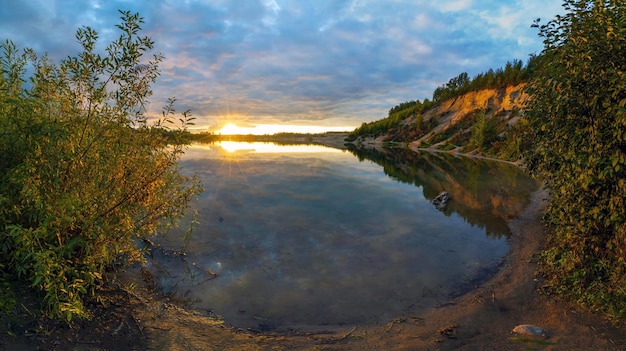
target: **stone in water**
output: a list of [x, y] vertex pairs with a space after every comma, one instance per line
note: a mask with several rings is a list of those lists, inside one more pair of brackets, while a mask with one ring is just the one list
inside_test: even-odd
[[441, 210], [445, 208], [449, 199], [451, 198], [450, 194], [444, 191], [441, 191], [432, 201], [436, 208]]

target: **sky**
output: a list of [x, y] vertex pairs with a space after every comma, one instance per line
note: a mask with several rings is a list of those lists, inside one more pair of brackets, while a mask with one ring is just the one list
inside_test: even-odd
[[351, 130], [363, 123], [385, 118], [390, 108], [404, 101], [430, 99], [435, 88], [465, 71], [472, 77], [491, 68], [496, 69], [515, 59], [526, 61], [530, 54], [540, 53], [543, 47], [542, 40], [531, 25], [536, 18], [547, 21], [564, 12], [560, 0], [193, 0], [158, 0], [144, 1], [122, 0], [0, 0], [0, 40], [10, 39], [20, 48], [28, 47], [57, 60], [78, 53], [80, 48], [74, 36], [78, 27], [89, 26], [100, 34], [101, 49], [118, 37], [119, 10], [138, 12], [145, 20], [142, 34], [155, 40], [155, 52], [166, 56], [160, 67], [162, 74], [153, 86], [154, 94], [150, 99], [149, 114], [158, 115], [169, 97], [176, 97], [176, 111], [190, 110], [196, 119], [196, 129], [217, 132], [227, 124], [226, 131], [261, 134], [277, 131], [304, 131]]

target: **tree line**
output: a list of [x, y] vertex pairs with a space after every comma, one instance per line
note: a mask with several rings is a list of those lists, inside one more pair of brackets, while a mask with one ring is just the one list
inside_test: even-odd
[[362, 123], [361, 126], [355, 129], [348, 138], [349, 141], [355, 140], [358, 136], [368, 136], [377, 137], [387, 133], [391, 130], [399, 127], [402, 121], [411, 116], [416, 115], [421, 115], [423, 111], [431, 107], [433, 103], [427, 99], [423, 102], [416, 100], [402, 103], [395, 107], [390, 109], [388, 117], [375, 121]]
[[495, 70], [491, 69], [485, 72], [477, 74], [474, 78], [470, 78], [468, 73], [464, 72], [455, 77], [450, 79], [447, 83], [442, 85], [434, 90], [432, 101], [438, 102], [459, 96], [469, 92], [487, 89], [499, 89], [527, 82], [531, 79], [534, 71], [536, 69], [538, 57], [532, 54], [525, 65], [522, 61], [517, 59], [507, 62], [503, 68], [499, 68]]
[[[432, 100], [424, 99], [424, 101], [414, 100], [403, 102], [391, 108], [386, 118], [371, 122], [365, 122], [351, 133], [349, 140], [352, 141], [361, 136], [377, 137], [399, 127], [411, 129], [410, 136], [416, 138], [426, 133], [432, 125], [423, 125], [420, 115], [426, 110], [443, 101], [460, 96], [469, 92], [485, 89], [498, 89], [527, 82], [532, 78], [532, 74], [536, 69], [538, 59], [535, 55], [531, 57], [525, 66], [522, 61], [517, 59], [507, 63], [503, 68], [491, 69], [472, 78], [465, 71], [434, 90]], [[402, 121], [411, 116], [418, 116], [414, 125], [401, 125]]]

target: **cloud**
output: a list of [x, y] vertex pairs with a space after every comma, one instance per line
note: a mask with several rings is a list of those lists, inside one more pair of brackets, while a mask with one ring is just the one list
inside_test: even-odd
[[471, 8], [473, 4], [473, 0], [449, 0], [447, 1], [439, 1], [438, 5], [442, 12], [458, 12], [467, 10]]
[[0, 3], [0, 32], [14, 40], [17, 44], [48, 52], [56, 59], [75, 53], [79, 48], [73, 36], [76, 29], [84, 25], [93, 26], [101, 35], [103, 41], [111, 41], [119, 34], [114, 26], [119, 22], [118, 8], [136, 11], [145, 17], [144, 33], [156, 41], [156, 50], [166, 56], [161, 76], [154, 88], [151, 109], [156, 114], [168, 96], [177, 96], [180, 110], [191, 108], [202, 124], [217, 124], [224, 114], [240, 115], [241, 122], [310, 120], [316, 123], [345, 125], [349, 120], [354, 125], [384, 117], [390, 108], [402, 101], [429, 98], [435, 88], [465, 70], [471, 75], [502, 66], [509, 60], [522, 59], [541, 49], [541, 41], [530, 26], [534, 18], [558, 12], [560, 7], [536, 0], [514, 2], [458, 0], [432, 2], [424, 0], [322, 0], [310, 1], [288, 0], [251, 0], [243, 1], [215, 0], [158, 0], [147, 2], [90, 0], [82, 1], [59, 0], [55, 1], [5, 1]]

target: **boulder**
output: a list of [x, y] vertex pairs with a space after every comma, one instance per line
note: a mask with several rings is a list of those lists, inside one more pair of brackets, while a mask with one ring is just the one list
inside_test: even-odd
[[513, 330], [513, 334], [514, 333], [522, 335], [531, 336], [547, 337], [547, 335], [544, 329], [540, 327], [533, 325], [525, 324], [524, 324], [516, 326]]
[[447, 203], [451, 197], [450, 194], [445, 191], [441, 191], [432, 201], [432, 202], [435, 206], [438, 209], [442, 209], [446, 207]]

